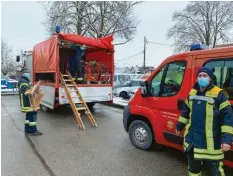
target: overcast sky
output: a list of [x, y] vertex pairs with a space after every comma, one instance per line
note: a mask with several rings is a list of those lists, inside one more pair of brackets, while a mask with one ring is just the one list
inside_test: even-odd
[[[145, 2], [135, 7], [135, 12], [138, 16], [139, 20], [141, 21], [138, 27], [137, 33], [134, 40], [124, 45], [118, 46], [114, 49], [116, 50], [115, 56], [116, 64], [119, 66], [129, 66], [142, 65], [143, 61], [143, 56], [142, 54], [127, 60], [121, 61], [116, 61], [122, 59], [123, 59], [138, 53], [143, 50], [143, 44], [144, 36], [146, 36], [147, 40], [153, 42], [169, 44], [172, 44], [173, 40], [167, 40], [166, 37], [167, 30], [172, 26], [172, 13], [177, 10], [183, 9], [188, 2], [179, 1], [177, 2]], [[45, 20], [45, 12], [42, 5], [36, 2], [28, 2], [2, 2], [1, 7], [1, 36], [11, 45], [14, 52], [14, 56], [20, 52], [20, 49], [27, 50], [31, 50], [35, 44], [42, 41], [46, 38], [46, 34], [45, 29], [43, 25], [43, 21]], [[147, 65], [158, 66], [161, 62], [163, 60], [173, 52], [171, 47], [167, 46], [149, 44], [147, 45], [146, 62]]]

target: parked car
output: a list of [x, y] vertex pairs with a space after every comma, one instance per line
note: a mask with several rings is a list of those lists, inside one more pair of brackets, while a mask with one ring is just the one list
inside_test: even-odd
[[130, 98], [130, 93], [133, 92], [134, 92], [140, 88], [144, 82], [144, 79], [134, 79], [130, 80], [121, 85], [115, 86], [113, 90], [113, 94], [116, 96], [118, 96], [124, 99]]
[[114, 76], [114, 80], [113, 85], [116, 86], [122, 85], [124, 83], [132, 79], [141, 79], [139, 78], [143, 75], [141, 74], [137, 74], [121, 73], [115, 73]]

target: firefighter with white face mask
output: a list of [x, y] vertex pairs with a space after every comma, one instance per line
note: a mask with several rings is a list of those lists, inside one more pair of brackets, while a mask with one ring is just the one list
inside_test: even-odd
[[190, 176], [197, 176], [201, 175], [202, 169], [203, 167], [207, 167], [210, 169], [213, 176], [224, 176], [224, 173], [222, 161], [224, 158], [224, 152], [230, 150], [233, 140], [233, 117], [232, 108], [228, 99], [224, 91], [220, 88], [214, 85], [213, 80], [214, 76], [211, 70], [205, 67], [199, 69], [197, 76], [197, 82], [191, 90], [188, 97], [183, 106], [182, 113], [179, 119], [176, 128], [177, 135], [185, 128], [184, 137], [184, 150], [188, 157], [188, 171]]

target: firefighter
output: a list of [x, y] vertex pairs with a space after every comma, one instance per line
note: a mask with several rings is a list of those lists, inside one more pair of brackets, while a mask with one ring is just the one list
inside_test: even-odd
[[77, 76], [75, 75], [78, 74], [77, 77], [78, 75], [78, 80], [82, 80], [81, 69], [80, 61], [83, 56], [85, 53], [84, 47], [79, 47], [74, 44], [71, 47], [73, 54], [69, 60], [69, 69], [68, 69], [73, 78]]
[[188, 171], [190, 176], [197, 176], [201, 175], [202, 170], [203, 166], [207, 167], [210, 169], [213, 176], [224, 176], [224, 172], [222, 160], [224, 159], [224, 152], [230, 150], [233, 140], [233, 115], [231, 106], [229, 101], [223, 90], [216, 86], [215, 86], [213, 82], [214, 76], [211, 70], [205, 67], [199, 69], [197, 76], [197, 82], [191, 90], [188, 97], [183, 106], [182, 114], [181, 115], [176, 126], [176, 133], [179, 134], [185, 127], [184, 140], [184, 150], [188, 157]]
[[79, 82], [83, 82], [83, 76], [84, 76], [83, 72], [83, 68], [85, 64], [86, 58], [86, 54], [84, 46], [82, 46], [80, 47], [81, 53], [81, 57], [78, 63], [77, 76], [79, 78], [77, 78]]
[[26, 113], [25, 126], [25, 130], [24, 128], [25, 134], [29, 135], [38, 136], [36, 135], [41, 135], [44, 133], [39, 132], [37, 129], [37, 111], [32, 111], [34, 110], [30, 107], [30, 103], [28, 95], [25, 95], [26, 90], [30, 89], [31, 87], [29, 79], [29, 74], [28, 74], [24, 72], [21, 76], [18, 82], [18, 87], [20, 100], [21, 112]]

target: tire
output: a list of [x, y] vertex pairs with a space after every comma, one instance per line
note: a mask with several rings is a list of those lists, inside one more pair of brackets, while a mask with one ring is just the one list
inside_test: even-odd
[[128, 95], [127, 96], [127, 92], [123, 91], [121, 93], [120, 91], [119, 97], [124, 98], [122, 99], [127, 99]]
[[147, 150], [151, 148], [154, 142], [153, 132], [152, 131], [148, 124], [143, 121], [139, 120], [136, 120], [132, 122], [129, 127], [129, 135], [131, 142], [135, 147], [140, 149], [143, 150]]
[[50, 112], [53, 111], [49, 108], [43, 105], [40, 105], [42, 111], [46, 112]]
[[92, 109], [96, 103], [86, 103], [89, 109]]

